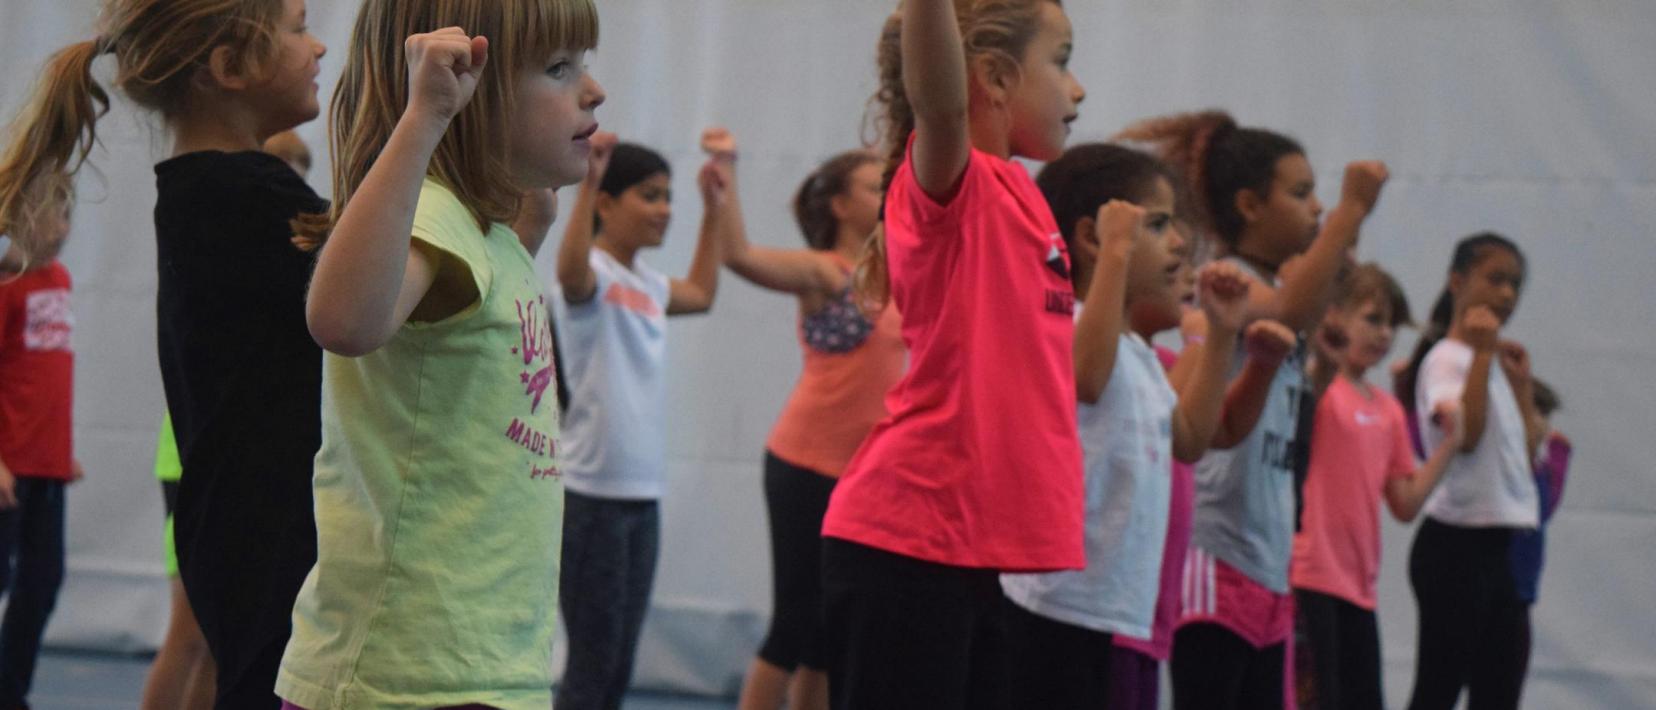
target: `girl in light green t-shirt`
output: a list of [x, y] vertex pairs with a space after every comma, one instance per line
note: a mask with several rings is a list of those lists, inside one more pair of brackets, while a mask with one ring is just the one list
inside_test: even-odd
[[[469, 705], [544, 710], [551, 705], [551, 652], [559, 573], [563, 488], [556, 462], [558, 423], [547, 307], [531, 260], [551, 221], [552, 189], [583, 177], [603, 91], [584, 70], [584, 54], [597, 40], [597, 16], [591, 0], [549, 0], [554, 12], [530, 12], [518, 1], [476, 0], [436, 3], [365, 0], [333, 107], [336, 136], [335, 225], [321, 250], [307, 302], [308, 328], [324, 350], [322, 438], [314, 478], [319, 555], [293, 609], [293, 633], [277, 680], [276, 695], [299, 708], [426, 708]], [[405, 28], [446, 27], [407, 37]]]

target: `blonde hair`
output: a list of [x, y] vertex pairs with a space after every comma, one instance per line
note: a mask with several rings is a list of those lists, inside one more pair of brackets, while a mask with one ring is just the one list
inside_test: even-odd
[[489, 40], [489, 60], [473, 97], [454, 119], [429, 162], [428, 174], [452, 190], [482, 227], [491, 222], [510, 222], [518, 212], [522, 188], [514, 184], [507, 168], [509, 130], [506, 123], [515, 101], [511, 91], [518, 74], [527, 63], [545, 61], [561, 49], [591, 49], [598, 43], [598, 14], [592, 0], [366, 0], [360, 10], [351, 36], [344, 74], [332, 101], [330, 134], [333, 149], [334, 219], [338, 218], [385, 146], [409, 101], [405, 40], [412, 35], [454, 25]]
[[284, 11], [282, 0], [105, 0], [99, 23], [102, 32], [95, 38], [60, 49], [49, 60], [27, 104], [12, 125], [0, 165], [0, 233], [10, 234], [26, 256], [37, 246], [28, 241], [43, 218], [69, 209], [75, 197], [74, 178], [97, 142], [96, 121], [109, 109], [109, 96], [91, 75], [92, 65], [101, 55], [114, 53], [117, 65], [114, 85], [139, 105], [171, 119], [181, 110], [190, 93], [192, 75], [219, 46], [230, 48], [230, 68], [239, 72], [262, 74], [278, 50], [274, 30]]
[[[1016, 72], [1022, 63], [1022, 55], [1039, 30], [1041, 6], [1048, 3], [1062, 6], [1061, 0], [953, 0], [966, 61], [983, 56], [992, 57], [1010, 71]], [[877, 51], [879, 86], [871, 102], [883, 108], [875, 123], [881, 136], [887, 165], [881, 187], [888, 188], [899, 166], [905, 158], [908, 136], [915, 130], [915, 116], [904, 86], [901, 45], [902, 16], [900, 11], [891, 16], [883, 27]], [[854, 274], [855, 287], [866, 308], [884, 307], [890, 292], [883, 221], [869, 238]]]

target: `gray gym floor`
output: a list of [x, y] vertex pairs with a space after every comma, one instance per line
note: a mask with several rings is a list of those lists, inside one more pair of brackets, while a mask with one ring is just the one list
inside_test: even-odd
[[[49, 651], [42, 654], [29, 702], [32, 710], [129, 710], [136, 707], [150, 662], [150, 658]], [[724, 710], [734, 706], [734, 701], [728, 700], [636, 693], [628, 697], [626, 710]]]

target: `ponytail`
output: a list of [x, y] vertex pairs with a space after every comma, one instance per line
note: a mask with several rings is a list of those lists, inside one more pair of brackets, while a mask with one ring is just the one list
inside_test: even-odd
[[[1419, 370], [1426, 356], [1451, 330], [1455, 313], [1453, 294], [1446, 285], [1434, 304], [1428, 321], [1405, 369], [1394, 378], [1394, 393], [1407, 412], [1417, 412], [1416, 392]], [[1480, 232], [1464, 238], [1457, 243], [1452, 256], [1450, 274], [1468, 275], [1491, 251], [1504, 250], [1515, 256], [1522, 268], [1526, 263], [1525, 255], [1515, 243], [1503, 236], [1493, 232]]]
[[109, 97], [91, 75], [92, 62], [108, 48], [108, 43], [100, 39], [73, 44], [52, 55], [27, 105], [11, 127], [9, 141], [0, 162], [0, 234], [9, 234], [27, 262], [38, 249], [38, 232], [45, 219], [69, 211], [74, 199], [74, 176], [84, 164], [97, 141], [96, 121], [109, 110]]
[[1145, 144], [1184, 175], [1183, 188], [1177, 199], [1183, 218], [1234, 251], [1245, 222], [1235, 205], [1235, 195], [1246, 188], [1263, 197], [1269, 194], [1274, 180], [1277, 162], [1284, 156], [1304, 153], [1303, 148], [1291, 138], [1268, 130], [1242, 127], [1228, 114], [1218, 109], [1159, 117], [1138, 122], [1121, 131], [1114, 139]]

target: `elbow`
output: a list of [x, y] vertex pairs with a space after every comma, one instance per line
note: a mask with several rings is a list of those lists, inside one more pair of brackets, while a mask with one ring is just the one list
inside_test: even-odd
[[312, 339], [322, 348], [328, 352], [347, 357], [357, 357], [371, 353], [383, 345], [383, 340], [375, 337], [364, 329], [355, 327], [341, 319], [311, 308], [307, 313], [307, 326]]
[[1081, 404], [1092, 405], [1097, 404], [1102, 397], [1108, 383], [1107, 378], [1097, 377], [1091, 377], [1078, 375], [1075, 382], [1077, 399]]
[[1418, 504], [1406, 504], [1393, 502], [1390, 506], [1393, 517], [1401, 523], [1412, 523], [1417, 519], [1421, 506]]

